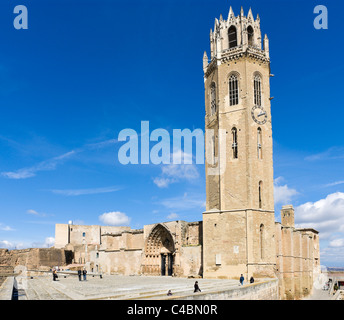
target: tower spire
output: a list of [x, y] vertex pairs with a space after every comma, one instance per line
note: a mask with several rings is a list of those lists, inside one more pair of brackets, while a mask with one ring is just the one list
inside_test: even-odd
[[203, 70], [205, 71], [208, 65], [208, 57], [206, 51], [204, 51], [203, 60]]
[[249, 19], [247, 20], [252, 20], [253, 23], [254, 20], [252, 10], [250, 7], [247, 18]]
[[234, 12], [231, 6], [230, 7], [228, 16], [228, 20], [233, 19], [235, 17]]

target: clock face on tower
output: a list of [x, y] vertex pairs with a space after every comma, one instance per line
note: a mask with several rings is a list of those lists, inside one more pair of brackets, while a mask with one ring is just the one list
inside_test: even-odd
[[261, 125], [266, 123], [267, 119], [267, 114], [265, 110], [260, 106], [254, 106], [251, 111], [251, 114], [253, 119], [256, 123]]

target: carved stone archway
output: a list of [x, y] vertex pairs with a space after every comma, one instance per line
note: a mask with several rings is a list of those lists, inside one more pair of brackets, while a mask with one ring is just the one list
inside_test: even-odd
[[141, 268], [143, 274], [152, 275], [172, 275], [173, 271], [175, 247], [173, 238], [171, 234], [168, 229], [161, 224], [157, 224], [152, 230], [145, 243]]

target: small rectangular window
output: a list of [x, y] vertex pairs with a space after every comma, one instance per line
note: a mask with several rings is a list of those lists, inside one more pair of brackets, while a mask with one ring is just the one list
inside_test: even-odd
[[221, 265], [221, 254], [216, 254], [215, 259], [216, 260], [215, 264], [217, 265]]

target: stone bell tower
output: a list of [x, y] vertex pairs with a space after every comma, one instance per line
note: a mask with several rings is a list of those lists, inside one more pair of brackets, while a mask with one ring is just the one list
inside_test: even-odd
[[259, 16], [254, 19], [251, 9], [245, 17], [243, 8], [236, 17], [231, 7], [226, 21], [222, 16], [215, 20], [214, 30], [210, 32], [210, 60], [204, 52], [203, 63], [205, 90], [206, 168], [206, 210], [203, 214], [203, 274], [205, 278], [230, 278], [239, 277], [241, 273], [246, 277], [273, 276], [276, 262], [274, 230], [273, 169], [271, 116], [270, 107], [270, 70], [269, 41], [266, 34], [262, 42]]

